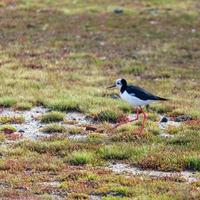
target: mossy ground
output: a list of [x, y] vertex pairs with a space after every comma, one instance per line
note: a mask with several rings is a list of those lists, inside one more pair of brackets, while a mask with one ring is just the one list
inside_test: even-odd
[[[0, 4], [1, 26], [0, 41], [0, 106], [18, 109], [29, 109], [35, 106], [41, 105], [57, 112], [77, 111], [82, 112], [94, 118], [108, 131], [106, 136], [98, 132], [90, 134], [87, 141], [69, 140], [60, 134], [43, 140], [33, 141], [24, 141], [19, 143], [0, 146], [0, 198], [30, 198], [54, 199], [55, 195], [70, 199], [88, 199], [91, 194], [103, 196], [103, 199], [200, 199], [199, 183], [192, 184], [168, 179], [151, 179], [147, 177], [141, 179], [135, 176], [128, 177], [114, 174], [104, 168], [109, 161], [118, 160], [126, 162], [139, 167], [166, 171], [195, 170], [200, 170], [200, 127], [199, 123], [200, 113], [200, 94], [199, 90], [200, 80], [199, 58], [200, 54], [200, 25], [199, 8], [200, 4], [198, 0], [135, 1], [127, 0], [123, 1], [107, 0], [96, 1], [86, 0], [69, 1], [37, 0], [2, 0]], [[123, 77], [159, 95], [171, 99], [167, 102], [155, 104], [150, 107], [150, 118], [143, 136], [138, 135], [135, 130], [141, 123], [127, 125], [118, 128], [109, 134], [110, 122], [115, 122], [133, 110], [125, 103], [111, 97], [116, 96], [116, 90], [106, 91], [106, 87], [119, 77]], [[181, 127], [170, 127], [169, 131], [175, 138], [160, 138], [157, 123], [157, 114], [164, 114], [172, 117], [184, 114], [192, 116], [193, 120], [189, 123], [183, 123]], [[44, 122], [51, 122], [63, 120], [62, 112], [53, 115], [43, 116]], [[47, 128], [52, 132], [64, 129], [51, 124]], [[118, 14], [113, 12], [113, 8], [122, 8], [124, 13]], [[0, 143], [4, 143], [5, 139], [1, 132]], [[15, 119], [6, 119], [10, 124]], [[59, 184], [52, 185], [53, 181]]]

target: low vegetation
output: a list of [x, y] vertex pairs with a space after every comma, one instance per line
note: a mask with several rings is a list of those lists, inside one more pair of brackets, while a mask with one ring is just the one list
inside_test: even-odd
[[2, 132], [6, 134], [10, 134], [16, 131], [16, 128], [14, 126], [7, 124], [9, 125], [4, 125], [0, 126], [0, 132]]
[[90, 152], [82, 151], [76, 151], [74, 152], [69, 156], [68, 161], [70, 164], [75, 165], [80, 165], [89, 164], [93, 161], [91, 160], [94, 160], [94, 154]]
[[52, 133], [62, 133], [66, 131], [65, 127], [61, 125], [54, 123], [50, 123], [52, 124], [49, 124], [45, 126], [42, 128], [41, 129], [42, 132], [51, 134]]
[[50, 112], [42, 115], [40, 120], [41, 120], [42, 123], [46, 123], [59, 122], [64, 120], [64, 115], [65, 117], [64, 113], [58, 112]]
[[25, 122], [24, 117], [20, 116], [15, 116], [11, 117], [7, 116], [1, 116], [0, 119], [0, 123], [3, 124], [20, 124], [24, 122], [24, 120]]
[[[162, 0], [136, 1], [126, 0], [122, 1], [110, 0], [95, 1], [85, 0], [71, 1], [67, 0], [49, 1], [1, 0], [0, 5], [1, 18], [0, 23], [1, 30], [0, 37], [0, 109], [28, 110], [36, 106], [42, 106], [47, 108], [51, 111], [35, 119], [43, 123], [41, 129], [48, 137], [33, 141], [25, 140], [13, 142], [7, 140], [7, 135], [16, 132], [16, 127], [25, 121], [21, 116], [12, 117], [0, 116], [0, 199], [56, 199], [90, 199], [91, 195], [100, 197], [104, 200], [129, 199], [147, 199], [164, 200], [200, 199], [199, 182], [189, 183], [179, 178], [163, 177], [154, 178], [147, 176], [140, 177], [114, 173], [106, 167], [113, 162], [119, 162], [143, 169], [147, 169], [179, 172], [183, 170], [189, 170], [200, 171], [200, 159], [199, 155], [200, 145], [200, 105], [199, 96], [200, 75], [199, 62], [200, 50], [199, 29], [200, 25], [199, 10], [200, 4], [198, 0]], [[107, 90], [106, 87], [113, 83], [118, 77], [123, 77], [134, 84], [139, 85], [158, 95], [170, 99], [166, 102], [153, 104], [149, 108], [149, 119], [143, 134], [138, 134], [141, 120], [113, 129], [114, 124], [123, 120], [133, 111], [131, 107], [119, 99], [117, 90]], [[69, 125], [64, 118], [66, 112], [81, 112], [93, 118], [93, 130], [88, 130], [91, 125], [73, 124], [79, 126], [73, 129], [65, 128]], [[183, 122], [181, 126], [169, 126], [164, 131], [157, 125], [163, 115], [173, 119], [181, 115], [187, 115], [191, 120]], [[88, 137], [84, 140], [67, 139], [67, 134], [83, 134]], [[159, 135], [164, 132], [169, 137], [163, 137]]]

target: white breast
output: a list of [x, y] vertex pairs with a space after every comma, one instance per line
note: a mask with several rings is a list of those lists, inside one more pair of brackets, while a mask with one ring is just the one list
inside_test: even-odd
[[143, 106], [153, 102], [153, 100], [142, 100], [134, 96], [134, 94], [130, 94], [132, 95], [128, 94], [125, 90], [122, 94], [120, 91], [120, 96], [123, 100], [127, 102], [133, 106]]

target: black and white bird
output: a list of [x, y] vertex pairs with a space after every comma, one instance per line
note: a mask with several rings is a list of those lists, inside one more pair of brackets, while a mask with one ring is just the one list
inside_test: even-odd
[[[143, 131], [146, 119], [147, 119], [147, 115], [144, 111], [142, 107], [143, 106], [148, 105], [151, 103], [158, 101], [166, 101], [167, 99], [154, 95], [144, 89], [134, 85], [128, 85], [126, 80], [124, 79], [119, 79], [111, 86], [107, 88], [112, 88], [116, 87], [120, 89], [120, 96], [121, 98], [132, 106], [136, 107], [137, 109], [137, 111], [136, 118], [127, 122], [126, 123], [138, 120], [139, 118], [139, 113], [142, 112], [144, 117], [143, 119], [141, 131]], [[116, 126], [118, 126], [125, 123], [121, 123]]]

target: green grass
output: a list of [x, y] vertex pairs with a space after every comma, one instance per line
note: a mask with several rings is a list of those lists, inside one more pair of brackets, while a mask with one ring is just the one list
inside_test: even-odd
[[[75, 1], [63, 0], [26, 1], [22, 0], [2, 0], [0, 4], [1, 14], [0, 26], [2, 34], [0, 34], [0, 109], [10, 108], [20, 110], [28, 110], [36, 106], [43, 106], [53, 111], [43, 115], [41, 119], [44, 123], [50, 123], [41, 130], [48, 133], [63, 133], [78, 134], [84, 132], [88, 137], [83, 141], [65, 139], [64, 134], [53, 134], [47, 138], [35, 141], [23, 141], [6, 144], [5, 134], [1, 133], [0, 159], [0, 199], [27, 198], [37, 199], [50, 198], [55, 194], [62, 198], [81, 199], [89, 199], [90, 194], [100, 194], [103, 199], [146, 199], [165, 200], [200, 199], [198, 183], [190, 184], [176, 179], [143, 177], [120, 175], [115, 174], [104, 168], [110, 161], [122, 162], [146, 169], [170, 171], [191, 170], [200, 171], [199, 162], [200, 140], [199, 117], [200, 119], [199, 82], [200, 73], [199, 64], [200, 50], [199, 29], [200, 25], [199, 10], [200, 2], [196, 0], [144, 0], [138, 1], [126, 0], [122, 2], [114, 0], [79, 0]], [[111, 131], [112, 125], [120, 120], [133, 110], [129, 105], [115, 98], [119, 91], [105, 89], [119, 77], [125, 78], [131, 83], [141, 86], [158, 95], [169, 99], [169, 101], [152, 104], [149, 109], [149, 120], [143, 135], [138, 134], [137, 130], [141, 124], [141, 120], [117, 128]], [[84, 130], [85, 126], [67, 130], [63, 126], [53, 123], [63, 121], [63, 112], [81, 112], [96, 120], [94, 126], [98, 128], [94, 133]], [[159, 115], [178, 116], [183, 114], [190, 115], [194, 121], [179, 127], [168, 127], [165, 131], [175, 138], [162, 138], [158, 135], [162, 132], [158, 127]], [[4, 117], [0, 117], [1, 132], [8, 130], [17, 131], [9, 124], [23, 122], [22, 118]], [[116, 8], [121, 8], [124, 12], [118, 15], [112, 11]], [[50, 183], [58, 180], [59, 186], [45, 185], [44, 182]], [[23, 172], [28, 172], [28, 176]]]
[[63, 121], [65, 115], [63, 114], [65, 113], [57, 112], [48, 112], [50, 113], [46, 113], [42, 115], [40, 120], [41, 120], [42, 123], [47, 123], [58, 122]]
[[73, 152], [70, 156], [69, 155], [68, 161], [70, 164], [77, 165], [81, 165], [90, 164], [94, 158], [94, 154], [90, 152], [78, 151]]
[[100, 156], [105, 159], [107, 160], [111, 159], [122, 160], [127, 159], [131, 157], [131, 150], [129, 146], [122, 145], [124, 146], [118, 145], [120, 146], [116, 145], [112, 145], [110, 146], [106, 146], [100, 149], [99, 152]]
[[60, 100], [50, 101], [49, 104], [48, 102], [46, 106], [51, 109], [54, 110], [65, 112], [72, 111], [81, 111], [81, 110], [78, 103], [76, 102], [72, 99], [70, 100]]
[[1, 116], [0, 119], [0, 123], [3, 124], [10, 124], [8, 123], [13, 124], [20, 124], [24, 122], [25, 121], [24, 117], [20, 116], [15, 116], [11, 117], [5, 116]]
[[42, 132], [51, 134], [54, 133], [64, 133], [66, 130], [64, 126], [58, 124], [52, 123], [50, 124], [49, 124], [45, 126], [41, 129], [42, 131]]
[[0, 106], [6, 107], [10, 107], [15, 105], [17, 101], [13, 98], [11, 97], [1, 97], [0, 100]]
[[15, 131], [17, 130], [14, 126], [7, 124], [5, 125], [1, 125], [0, 128], [0, 132], [9, 133], [17, 132]]
[[199, 172], [200, 168], [200, 158], [197, 156], [188, 156], [190, 157], [186, 157], [185, 162], [185, 168], [191, 170], [198, 170]]
[[116, 123], [119, 118], [123, 116], [122, 112], [118, 112], [114, 110], [103, 110], [105, 111], [101, 111], [94, 116], [94, 119], [101, 122], [111, 122]]
[[73, 135], [80, 134], [84, 131], [80, 128], [71, 128], [68, 130], [69, 134]]
[[28, 102], [18, 102], [16, 106], [17, 109], [20, 110], [29, 110], [33, 107], [32, 103]]

